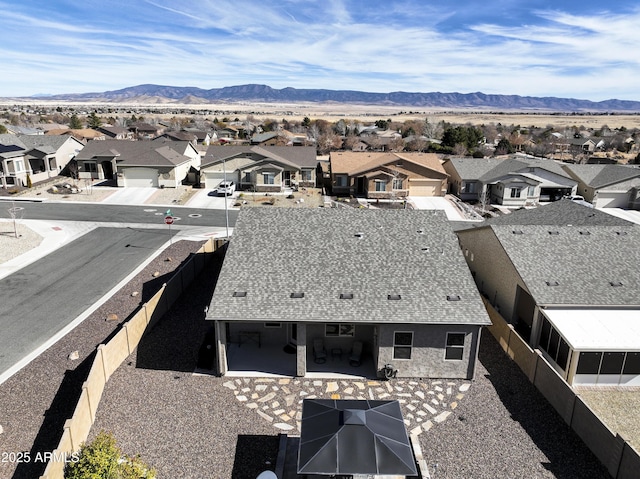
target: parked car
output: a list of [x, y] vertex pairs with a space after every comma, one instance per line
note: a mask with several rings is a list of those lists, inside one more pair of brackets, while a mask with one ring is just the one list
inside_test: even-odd
[[219, 195], [231, 195], [235, 192], [236, 188], [235, 182], [231, 181], [222, 181], [217, 187], [214, 191]]

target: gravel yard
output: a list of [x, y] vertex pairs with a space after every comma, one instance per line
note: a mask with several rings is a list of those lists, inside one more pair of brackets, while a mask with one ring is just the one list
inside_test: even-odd
[[[158, 470], [160, 478], [254, 478], [261, 470], [274, 467], [278, 431], [272, 424], [244, 406], [224, 384], [229, 379], [192, 374], [201, 340], [209, 326], [204, 320], [203, 306], [208, 306], [218, 270], [215, 265], [198, 277], [194, 284], [157, 326], [143, 340], [140, 346], [112, 377], [106, 388], [91, 435], [102, 429], [112, 431], [126, 453], [138, 454]], [[502, 351], [490, 334], [484, 333], [477, 377], [454, 412], [445, 420], [419, 436], [424, 455], [433, 478], [609, 478], [604, 468]], [[286, 387], [298, 395], [304, 381], [294, 380]], [[246, 378], [247, 386], [260, 379]]]
[[[26, 226], [17, 221], [15, 229], [12, 220], [0, 221], [0, 264], [8, 261], [27, 252], [36, 247], [41, 243], [42, 237]], [[14, 236], [17, 230], [18, 237]]]
[[[175, 243], [157, 257], [126, 286], [119, 291], [70, 333], [16, 374], [0, 385], [0, 452], [30, 451], [33, 458], [37, 452], [53, 451], [60, 438], [64, 421], [71, 416], [97, 345], [105, 341], [136, 308], [151, 297], [174, 270], [191, 254], [199, 249], [201, 242], [181, 241]], [[34, 479], [43, 472], [43, 463], [18, 464], [0, 461], [0, 479]], [[79, 351], [79, 360], [73, 361], [66, 358], [74, 350]], [[105, 321], [106, 316], [112, 313], [118, 315], [119, 321]], [[156, 279], [152, 276], [155, 271], [161, 273]], [[130, 294], [137, 290], [140, 294], [135, 297]], [[173, 261], [164, 261], [170, 256]]]

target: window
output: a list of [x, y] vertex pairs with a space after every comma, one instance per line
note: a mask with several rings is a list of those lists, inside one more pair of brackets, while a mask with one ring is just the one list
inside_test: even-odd
[[477, 183], [473, 182], [468, 182], [464, 183], [464, 191], [467, 193], [476, 193], [476, 189]]
[[386, 191], [386, 181], [382, 180], [375, 180], [375, 191], [380, 192]]
[[263, 174], [263, 184], [274, 184], [275, 182], [275, 174], [271, 172], [266, 172], [264, 173]]
[[312, 181], [312, 170], [307, 169], [303, 169], [302, 171], [301, 169], [301, 181], [309, 182]]
[[623, 371], [623, 374], [633, 374], [635, 375], [640, 374], [640, 352], [628, 352], [626, 358]]
[[338, 323], [325, 324], [325, 336], [330, 337], [354, 337], [355, 333], [355, 328], [354, 324]]
[[521, 194], [522, 188], [518, 187], [512, 187], [510, 190], [510, 197], [513, 198], [520, 198]]
[[412, 350], [413, 342], [413, 332], [394, 332], [394, 342], [393, 359], [411, 359]]
[[465, 333], [447, 333], [446, 345], [445, 352], [445, 360], [463, 360], [464, 351]]
[[403, 180], [401, 179], [393, 179], [392, 188], [394, 190], [401, 190], [403, 187]]
[[535, 196], [535, 186], [529, 186], [527, 192], [527, 196], [531, 197]]
[[336, 183], [336, 186], [340, 187], [344, 187], [348, 186], [347, 183], [348, 178], [347, 175], [336, 175], [335, 179]]
[[621, 375], [625, 354], [624, 352], [605, 352], [602, 358], [602, 361], [600, 369], [600, 374]]
[[599, 370], [602, 354], [601, 352], [581, 352], [579, 356], [579, 360], [576, 372], [576, 374], [586, 374], [597, 375]]
[[247, 183], [251, 183], [251, 172], [245, 172], [244, 174], [244, 178], [243, 182]]

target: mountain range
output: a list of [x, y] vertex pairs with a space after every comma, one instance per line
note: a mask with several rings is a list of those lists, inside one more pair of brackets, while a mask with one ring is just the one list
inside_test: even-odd
[[640, 101], [617, 100], [613, 99], [596, 102], [580, 99], [549, 97], [539, 97], [476, 93], [443, 93], [439, 92], [423, 93], [401, 92], [377, 93], [349, 90], [305, 89], [287, 88], [275, 89], [265, 85], [251, 84], [210, 89], [143, 84], [118, 90], [93, 93], [35, 96], [29, 98], [37, 99], [86, 102], [143, 103], [151, 104], [170, 103], [194, 104], [198, 103], [233, 102], [298, 103], [304, 102], [399, 106], [452, 109], [517, 110], [556, 112], [611, 112], [640, 113]]

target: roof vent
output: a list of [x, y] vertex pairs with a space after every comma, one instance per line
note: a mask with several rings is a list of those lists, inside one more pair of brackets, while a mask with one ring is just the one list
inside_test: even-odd
[[355, 237], [361, 239], [364, 237], [364, 233], [360, 232], [358, 232], [354, 234]]
[[235, 297], [243, 298], [247, 296], [247, 292], [245, 291], [234, 291], [232, 296]]
[[626, 231], [616, 231], [616, 234], [619, 236], [625, 236], [629, 233]]
[[458, 295], [447, 295], [446, 297], [447, 301], [460, 301], [461, 299], [462, 298]]
[[417, 231], [418, 234], [424, 234], [424, 230], [423, 228], [419, 228]]
[[353, 293], [340, 293], [340, 299], [353, 299], [354, 296]]
[[514, 230], [511, 232], [515, 235], [520, 235], [524, 234], [522, 230]]
[[613, 287], [619, 287], [623, 286], [623, 283], [619, 281], [610, 281], [609, 284]]
[[401, 299], [401, 295], [399, 294], [389, 294], [387, 297], [388, 300], [399, 300]]
[[545, 281], [545, 284], [548, 286], [559, 286], [559, 282], [557, 281]]
[[428, 247], [423, 247], [422, 246], [421, 251], [425, 252], [429, 252], [430, 250], [430, 248]]
[[290, 298], [304, 298], [304, 292], [293, 292], [290, 294]]
[[582, 235], [590, 235], [590, 232], [588, 231], [579, 231], [579, 234]]
[[557, 231], [553, 230], [555, 231], [549, 231], [549, 233], [548, 231], [549, 235], [559, 235], [559, 231]]

